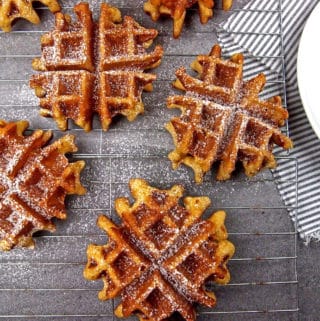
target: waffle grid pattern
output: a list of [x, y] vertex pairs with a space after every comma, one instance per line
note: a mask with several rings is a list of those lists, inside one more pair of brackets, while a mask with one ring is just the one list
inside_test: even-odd
[[92, 114], [99, 113], [102, 129], [108, 130], [113, 117], [118, 114], [125, 115], [130, 122], [145, 110], [140, 96], [143, 90], [152, 90], [152, 83], [157, 77], [153, 74], [146, 74], [143, 70], [152, 68], [160, 64], [163, 49], [158, 45], [151, 53], [146, 53], [145, 49], [149, 47], [157, 34], [156, 30], [143, 28], [131, 17], [126, 16], [121, 24], [121, 14], [119, 10], [106, 4], [101, 4], [101, 13], [98, 25], [94, 23], [88, 4], [80, 3], [73, 8], [79, 20], [72, 22], [70, 16], [60, 13], [56, 14], [55, 30], [44, 35], [41, 40], [42, 48], [42, 57], [33, 60], [33, 69], [44, 72], [31, 76], [30, 85], [40, 99], [41, 115], [54, 118], [60, 130], [68, 129], [68, 119], [72, 119], [77, 125], [86, 131], [90, 131], [92, 127]]
[[[112, 312], [119, 301], [99, 302], [96, 295], [102, 286], [96, 282], [89, 282], [80, 277], [86, 262], [85, 251], [88, 243], [106, 244], [106, 236], [96, 227], [95, 220], [99, 214], [104, 213], [115, 222], [119, 223], [112, 209], [115, 198], [127, 192], [128, 177], [144, 177], [153, 185], [165, 188], [182, 182], [188, 195], [208, 195], [213, 202], [209, 212], [224, 208], [228, 214], [229, 239], [237, 246], [237, 252], [229, 262], [232, 279], [228, 286], [208, 286], [216, 293], [218, 300], [215, 309], [198, 309], [197, 321], [207, 321], [216, 318], [222, 321], [231, 321], [242, 318], [248, 321], [298, 321], [298, 280], [296, 272], [297, 252], [296, 229], [288, 218], [288, 206], [284, 206], [277, 192], [275, 179], [265, 171], [249, 180], [238, 174], [230, 181], [217, 183], [213, 189], [210, 173], [206, 176], [201, 187], [190, 182], [192, 172], [185, 168], [178, 171], [168, 171], [170, 164], [166, 156], [172, 145], [172, 139], [162, 127], [172, 110], [166, 110], [162, 99], [158, 109], [160, 100], [167, 92], [177, 66], [189, 64], [199, 51], [198, 40], [202, 43], [204, 53], [208, 52], [215, 41], [215, 24], [210, 21], [203, 27], [195, 16], [181, 35], [180, 46], [172, 48], [172, 23], [168, 20], [159, 21], [159, 43], [166, 43], [166, 56], [159, 68], [158, 78], [154, 83], [156, 91], [145, 101], [146, 114], [131, 124], [121, 121], [107, 133], [107, 140], [98, 122], [89, 135], [71, 125], [67, 131], [79, 136], [81, 152], [75, 159], [85, 159], [87, 165], [82, 176], [83, 181], [88, 190], [86, 196], [68, 199], [69, 216], [67, 224], [57, 222], [58, 228], [56, 234], [42, 233], [36, 236], [37, 249], [34, 253], [18, 251], [0, 255], [0, 272], [8, 277], [1, 279], [0, 294], [3, 304], [0, 308], [0, 320], [27, 321], [45, 321], [49, 318], [54, 321], [107, 321], [118, 320]], [[12, 70], [8, 73], [7, 68], [0, 72], [1, 113], [14, 118], [17, 113], [31, 120], [32, 127], [55, 129], [52, 121], [38, 116], [38, 102], [28, 87], [28, 73]], [[23, 71], [30, 70], [30, 60], [38, 54], [39, 30], [26, 23], [12, 32], [17, 41], [8, 46], [7, 36], [0, 33], [0, 66], [19, 65]], [[124, 1], [115, 0], [111, 3], [119, 6], [123, 14], [132, 15], [145, 26], [151, 28], [155, 27], [150, 18], [141, 11], [141, 0]], [[291, 173], [280, 183], [292, 186], [294, 195], [297, 185], [297, 160], [288, 154], [277, 158], [288, 165]], [[279, 8], [271, 12], [259, 12], [263, 16], [269, 13], [279, 25], [283, 1], [279, 0]], [[43, 8], [43, 21], [41, 33], [49, 31], [48, 22], [53, 17]], [[221, 21], [225, 14], [219, 6], [220, 2], [216, 0], [215, 21]], [[285, 78], [280, 76], [277, 80], [285, 106]], [[75, 2], [66, 0], [64, 11], [70, 11]], [[284, 58], [280, 56], [267, 58], [282, 63]], [[241, 10], [235, 1], [231, 11]], [[269, 38], [281, 39], [281, 34], [269, 35]], [[297, 198], [289, 207], [297, 210]], [[252, 220], [253, 215], [261, 223], [257, 227]], [[60, 136], [59, 131], [53, 130], [55, 136]], [[94, 11], [99, 12], [99, 2]], [[269, 195], [273, 196], [271, 205]]]

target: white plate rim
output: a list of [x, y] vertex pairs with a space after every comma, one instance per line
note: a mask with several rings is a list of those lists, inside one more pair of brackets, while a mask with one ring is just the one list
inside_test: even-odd
[[[308, 93], [305, 85], [306, 83], [306, 73], [303, 71], [304, 69], [306, 59], [305, 56], [306, 48], [308, 45], [310, 37], [311, 38], [310, 34], [315, 34], [316, 30], [312, 29], [314, 22], [317, 18], [320, 22], [320, 3], [318, 3], [310, 15], [304, 27], [300, 41], [299, 46], [297, 57], [297, 78], [298, 86], [302, 103], [308, 119], [314, 131], [320, 140], [320, 123], [316, 119], [314, 109], [308, 98]], [[313, 37], [313, 41], [317, 41], [315, 37]], [[319, 107], [320, 105], [320, 94], [319, 96]]]

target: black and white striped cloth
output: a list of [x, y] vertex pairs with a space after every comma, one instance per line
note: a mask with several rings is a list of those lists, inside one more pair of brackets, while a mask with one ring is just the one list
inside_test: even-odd
[[[296, 184], [282, 183], [280, 178], [288, 178], [292, 173], [292, 162], [288, 162], [286, 158], [279, 158], [278, 167], [274, 172], [275, 177], [279, 178], [278, 187], [291, 216], [297, 219], [297, 227], [301, 237], [308, 243], [312, 240], [320, 240], [320, 141], [313, 131], [304, 111], [300, 98], [297, 83], [296, 65], [299, 42], [303, 28], [310, 14], [320, 0], [253, 0], [241, 10], [234, 13], [221, 26], [218, 37], [225, 54], [230, 55], [239, 51], [244, 52], [246, 56], [244, 74], [246, 78], [250, 78], [260, 72], [265, 72], [268, 82], [263, 93], [264, 98], [281, 94], [286, 90], [287, 105], [289, 112], [289, 121], [290, 137], [293, 141], [295, 147], [290, 153], [290, 157], [295, 157], [298, 161], [298, 210], [295, 214], [296, 190]], [[286, 88], [280, 80], [286, 78]], [[284, 61], [280, 58], [284, 53]]]

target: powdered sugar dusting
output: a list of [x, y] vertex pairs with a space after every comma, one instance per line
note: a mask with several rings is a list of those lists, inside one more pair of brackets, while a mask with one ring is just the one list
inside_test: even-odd
[[[125, 17], [122, 23], [114, 22], [116, 9], [105, 4], [101, 5], [101, 16], [98, 23], [92, 22], [92, 14], [87, 4], [83, 3], [75, 6], [75, 11], [82, 18], [75, 22], [69, 22], [67, 18], [61, 15], [56, 17], [56, 29], [46, 34], [42, 43], [42, 54], [41, 58], [36, 59], [34, 65], [37, 70], [47, 70], [45, 78], [40, 74], [32, 76], [31, 87], [35, 89], [39, 96], [43, 115], [55, 118], [60, 129], [67, 130], [67, 119], [71, 119], [79, 126], [90, 131], [93, 113], [98, 113], [104, 130], [108, 129], [113, 117], [118, 114], [124, 115], [132, 122], [143, 110], [141, 95], [146, 85], [150, 84], [156, 79], [155, 75], [143, 73], [145, 69], [151, 68], [160, 63], [163, 48], [157, 47], [151, 53], [147, 53], [145, 46], [157, 36], [156, 30], [143, 28], [130, 17]], [[77, 79], [72, 78], [73, 84], [67, 83], [65, 79], [70, 78], [70, 73], [78, 73]], [[56, 101], [60, 102], [54, 107], [60, 111], [52, 112], [48, 107]], [[91, 73], [86, 77], [81, 77], [80, 73], [85, 71]], [[71, 90], [76, 87], [77, 83], [82, 90]], [[54, 78], [57, 86], [51, 86]], [[69, 88], [66, 93], [64, 88]]]
[[[0, 184], [1, 200], [0, 206], [3, 212], [1, 215], [1, 223], [4, 227], [1, 231], [1, 239], [8, 243], [8, 249], [18, 244], [23, 246], [26, 239], [31, 239], [32, 234], [36, 231], [41, 230], [54, 230], [54, 226], [51, 222], [52, 217], [57, 217], [64, 218], [65, 214], [64, 203], [64, 199], [67, 191], [72, 192], [61, 180], [68, 165], [68, 161], [63, 154], [59, 154], [59, 147], [56, 145], [42, 148], [46, 143], [46, 134], [40, 131], [36, 131], [30, 136], [26, 136], [18, 135], [17, 124], [12, 123], [10, 124], [5, 124], [0, 128], [2, 141], [1, 152]], [[64, 148], [68, 148], [65, 141], [60, 144], [65, 144]], [[17, 131], [15, 134], [12, 128]], [[77, 181], [76, 176], [73, 181]]]
[[169, 97], [169, 107], [181, 109], [182, 113], [180, 117], [173, 118], [167, 128], [173, 137], [177, 137], [176, 148], [169, 156], [175, 168], [184, 163], [194, 169], [196, 182], [200, 183], [204, 175], [215, 162], [220, 162], [217, 178], [221, 180], [229, 179], [234, 170], [237, 161], [241, 161], [248, 176], [254, 175], [263, 167], [274, 168], [275, 162], [272, 152], [274, 143], [287, 149], [292, 145], [290, 139], [280, 132], [278, 126], [283, 124], [288, 115], [286, 110], [282, 107], [279, 97], [265, 101], [260, 100], [258, 96], [264, 85], [265, 79], [262, 74], [244, 83], [242, 77], [243, 59], [241, 55], [235, 55], [229, 60], [221, 60], [220, 47], [216, 44], [208, 56], [198, 56], [193, 68], [199, 72], [200, 79], [189, 76], [184, 68], [179, 68], [176, 73], [177, 77], [176, 87], [185, 91], [187, 95]]
[[[170, 190], [161, 190], [150, 187], [146, 182], [140, 179], [135, 179], [130, 182], [130, 188], [136, 199], [135, 203], [128, 208], [121, 199], [117, 206], [119, 213], [123, 220], [121, 227], [103, 227], [110, 237], [110, 243], [105, 246], [109, 249], [113, 244], [114, 250], [109, 251], [101, 256], [100, 247], [93, 245], [88, 252], [88, 263], [84, 273], [92, 279], [101, 278], [101, 269], [105, 278], [111, 282], [108, 291], [115, 293], [121, 292], [123, 306], [132, 312], [142, 311], [147, 318], [153, 317], [158, 318], [162, 311], [166, 310], [166, 317], [170, 316], [174, 311], [184, 311], [188, 316], [193, 309], [193, 302], [199, 302], [210, 306], [214, 303], [213, 299], [203, 291], [204, 284], [208, 277], [215, 274], [221, 259], [215, 256], [215, 248], [220, 239], [216, 239], [211, 221], [200, 221], [195, 213], [204, 211], [206, 199], [198, 198], [194, 202], [194, 206], [189, 206], [189, 211], [181, 207], [182, 215], [171, 215], [177, 212], [178, 200], [174, 191], [177, 185]], [[134, 269], [136, 274], [122, 278], [123, 269]], [[119, 260], [125, 262], [123, 266], [117, 268]], [[112, 265], [112, 274], [105, 264]], [[122, 260], [123, 255], [132, 257], [130, 259]], [[143, 309], [146, 303], [150, 309], [148, 310]], [[166, 299], [166, 304], [162, 302], [162, 298]], [[157, 295], [153, 295], [155, 290]]]

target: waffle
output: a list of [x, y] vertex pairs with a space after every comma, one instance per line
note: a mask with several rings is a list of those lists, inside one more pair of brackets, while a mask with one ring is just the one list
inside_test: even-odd
[[59, 129], [64, 130], [68, 129], [68, 119], [72, 119], [77, 125], [87, 131], [91, 131], [93, 114], [97, 113], [100, 118], [102, 129], [108, 130], [113, 117], [119, 114], [125, 115], [130, 122], [145, 110], [141, 97], [143, 90], [152, 91], [152, 83], [157, 77], [153, 74], [144, 73], [144, 70], [153, 68], [160, 64], [163, 53], [162, 47], [158, 46], [149, 54], [146, 50], [157, 35], [157, 30], [143, 28], [133, 18], [126, 16], [121, 23], [121, 14], [119, 10], [105, 3], [101, 4], [101, 14], [98, 24], [93, 21], [91, 12], [87, 3], [80, 3], [73, 8], [79, 20], [73, 23], [69, 16], [58, 12], [55, 17], [55, 29], [41, 38], [42, 56], [33, 60], [33, 69], [44, 72], [31, 76], [30, 85], [40, 99], [40, 115], [54, 118]]
[[[214, 0], [177, 0], [179, 1], [171, 0], [148, 0], [144, 5], [144, 11], [150, 15], [153, 21], [157, 21], [161, 15], [169, 15], [173, 20], [173, 37], [177, 38], [180, 36], [183, 26], [186, 14], [186, 10], [194, 5], [198, 2], [200, 20], [202, 24], [206, 24], [213, 15]], [[223, 10], [229, 10], [232, 5], [232, 0], [223, 0]]]
[[105, 216], [101, 215], [98, 219], [98, 226], [106, 232], [109, 238], [109, 243], [105, 245], [99, 245], [89, 244], [87, 251], [88, 260], [84, 273], [85, 278], [92, 280], [102, 279], [104, 283], [104, 288], [99, 294], [99, 300], [107, 300], [121, 295], [121, 301], [115, 311], [116, 317], [128, 317], [133, 314], [137, 314], [141, 321], [165, 321], [177, 313], [185, 320], [190, 321], [195, 320], [195, 303], [199, 303], [212, 308], [216, 302], [215, 294], [205, 290], [205, 281], [210, 280], [220, 284], [229, 283], [230, 275], [226, 265], [234, 252], [234, 245], [227, 240], [227, 233], [224, 225], [225, 215], [224, 211], [218, 211], [207, 220], [200, 220], [203, 211], [210, 205], [209, 197], [187, 197], [183, 199], [184, 207], [178, 203], [183, 194], [183, 187], [177, 184], [168, 190], [162, 190], [151, 187], [147, 182], [141, 179], [131, 179], [129, 185], [135, 201], [131, 207], [127, 198], [118, 198], [115, 203], [116, 211], [122, 220], [122, 224], [118, 226]]
[[[0, 27], [3, 31], [7, 32], [11, 32], [11, 26], [14, 20], [19, 18], [23, 18], [35, 24], [41, 23], [39, 17], [33, 8], [33, 3], [35, 0], [2, 0], [0, 3]], [[48, 6], [49, 10], [54, 13], [60, 11], [60, 6], [57, 0], [37, 0], [44, 5]]]
[[167, 99], [167, 107], [172, 108], [179, 108], [182, 113], [179, 117], [173, 117], [166, 127], [173, 137], [176, 149], [169, 154], [174, 170], [182, 163], [192, 168], [195, 174], [195, 182], [201, 183], [205, 174], [215, 162], [219, 162], [217, 177], [218, 181], [229, 179], [238, 161], [243, 165], [246, 175], [253, 176], [264, 167], [274, 168], [276, 163], [273, 153], [274, 143], [285, 149], [292, 148], [292, 141], [278, 130], [288, 117], [288, 113], [282, 106], [280, 97], [276, 96], [264, 101], [259, 99], [259, 94], [262, 90], [266, 81], [265, 76], [260, 74], [245, 83], [242, 78], [244, 58], [242, 54], [235, 54], [228, 60], [222, 60], [221, 55], [221, 48], [216, 44], [208, 55], [200, 55], [190, 66], [199, 73], [199, 80], [188, 75], [183, 67], [179, 68], [176, 72], [177, 79], [173, 86], [186, 92], [186, 96], [172, 96]]
[[32, 234], [40, 230], [55, 231], [55, 226], [52, 222], [52, 218], [66, 219], [66, 215], [64, 201], [66, 194], [84, 194], [85, 190], [80, 183], [79, 176], [84, 166], [84, 161], [78, 161], [70, 164], [64, 154], [77, 151], [73, 135], [67, 135], [49, 145], [47, 144], [52, 136], [51, 132], [45, 132], [38, 130], [27, 136], [23, 134], [28, 126], [28, 122], [24, 121], [8, 123], [0, 119], [0, 250], [9, 250], [16, 246], [33, 247]]

